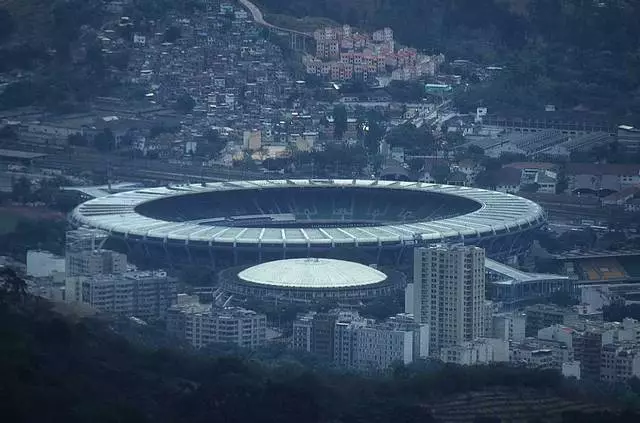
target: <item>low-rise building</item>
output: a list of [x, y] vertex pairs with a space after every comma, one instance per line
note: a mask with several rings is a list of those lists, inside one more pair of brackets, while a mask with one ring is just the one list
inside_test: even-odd
[[509, 345], [507, 341], [501, 339], [491, 338], [480, 338], [475, 340], [464, 342], [456, 346], [443, 347], [440, 352], [440, 359], [444, 362], [462, 365], [467, 365], [486, 364], [496, 362], [505, 362], [509, 361]]

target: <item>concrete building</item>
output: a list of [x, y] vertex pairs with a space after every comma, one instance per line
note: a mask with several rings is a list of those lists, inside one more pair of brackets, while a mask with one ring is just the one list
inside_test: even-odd
[[530, 367], [539, 368], [550, 368], [561, 369], [563, 364], [567, 362], [572, 362], [575, 360], [573, 350], [568, 347], [562, 342], [542, 340], [532, 338], [528, 338], [520, 343], [515, 343], [510, 346], [510, 361], [519, 364], [524, 364]]
[[513, 312], [511, 313], [504, 313], [494, 314], [492, 318], [493, 321], [492, 326], [492, 337], [505, 340], [517, 342], [522, 342], [525, 338], [526, 315], [520, 312]]
[[626, 125], [621, 125], [618, 127], [617, 138], [618, 142], [624, 149], [626, 153], [632, 154], [636, 154], [640, 153], [640, 128], [636, 128], [632, 126]]
[[614, 343], [616, 344], [603, 345], [601, 355], [600, 380], [612, 383], [623, 383], [633, 377], [640, 377], [640, 346], [635, 343]]
[[407, 364], [419, 358], [426, 358], [429, 353], [428, 339], [429, 341], [428, 325], [416, 323], [412, 315], [400, 314], [380, 324], [371, 319], [365, 319], [354, 312], [334, 310], [328, 313], [319, 313], [311, 312], [299, 316], [293, 325], [293, 333], [291, 345], [293, 349], [311, 352], [326, 360], [331, 361], [339, 366], [367, 371], [376, 371], [385, 369], [395, 362]]
[[[352, 341], [351, 358], [350, 366], [362, 370], [383, 370], [395, 363], [408, 364], [420, 358], [426, 358], [429, 354], [429, 330], [427, 325], [416, 324], [412, 316], [404, 315], [397, 315], [380, 324], [376, 324], [369, 320], [363, 322], [355, 322], [342, 326], [341, 322], [336, 325], [336, 337], [345, 332], [350, 333]], [[342, 357], [336, 354], [336, 361], [349, 356], [343, 353], [349, 348], [342, 348]], [[336, 341], [336, 347], [340, 345]]]
[[85, 304], [101, 312], [119, 314], [138, 317], [144, 319], [155, 319], [164, 318], [169, 307], [177, 301], [177, 285], [175, 280], [167, 276], [166, 272], [158, 271], [136, 271], [115, 275], [100, 274], [91, 276], [82, 276], [68, 277], [66, 281], [66, 301]]
[[266, 315], [253, 311], [235, 307], [229, 308], [216, 308], [209, 304], [201, 304], [175, 305], [169, 309], [167, 316], [167, 329], [170, 334], [186, 341], [196, 348], [201, 348], [213, 343], [223, 343], [234, 344], [242, 347], [251, 348], [259, 347], [265, 343], [266, 335]]
[[293, 325], [293, 333], [291, 345], [293, 349], [310, 352], [327, 361], [333, 361], [335, 353], [335, 332], [337, 323], [349, 323], [353, 321], [361, 320], [359, 313], [337, 310], [333, 310], [326, 313], [321, 313], [311, 312], [299, 315]]
[[75, 252], [68, 252], [65, 257], [66, 263], [66, 268], [67, 276], [71, 277], [78, 276], [90, 276], [102, 274], [121, 274], [127, 271], [128, 264], [126, 255], [115, 251], [102, 250], [87, 250]]
[[27, 275], [36, 278], [51, 277], [56, 275], [54, 274], [60, 274], [64, 275], [65, 271], [65, 259], [50, 252], [37, 250], [32, 250], [27, 252], [26, 263], [27, 261]]
[[580, 366], [580, 361], [574, 361], [568, 362], [562, 364], [561, 372], [564, 377], [573, 377], [580, 381], [581, 377]]
[[453, 246], [435, 245], [435, 246], [414, 249], [414, 269], [413, 310], [417, 321], [429, 325], [430, 335], [430, 349], [436, 356], [442, 347], [458, 345], [466, 341], [471, 341], [484, 335], [485, 269], [485, 253], [482, 248], [471, 246]]
[[549, 304], [537, 304], [532, 306], [527, 307], [525, 311], [526, 315], [526, 328], [525, 330], [526, 336], [533, 337], [537, 336], [539, 330], [554, 325], [560, 325], [573, 326], [577, 321], [578, 317], [576, 312], [568, 308], [565, 308]]
[[440, 358], [443, 362], [464, 365], [469, 365], [486, 364], [496, 362], [509, 362], [509, 345], [507, 341], [501, 339], [487, 338], [480, 338], [473, 341], [466, 341], [456, 346], [443, 347], [440, 351]]

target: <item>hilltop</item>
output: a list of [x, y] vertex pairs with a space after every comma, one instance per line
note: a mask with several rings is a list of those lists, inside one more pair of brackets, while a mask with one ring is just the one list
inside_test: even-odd
[[480, 84], [464, 69], [450, 70], [466, 77], [472, 86], [457, 103], [464, 112], [484, 104], [495, 110], [505, 109], [544, 110], [544, 104], [555, 104], [558, 108], [613, 112], [617, 117], [631, 119], [640, 117], [640, 56], [636, 53], [640, 40], [640, 3], [631, 1], [529, 0], [256, 0], [266, 13], [290, 14], [297, 17], [320, 16], [367, 30], [390, 26], [397, 40], [402, 44], [422, 49], [430, 53], [444, 53], [448, 59], [467, 59], [485, 66], [498, 64], [506, 70], [494, 84]]

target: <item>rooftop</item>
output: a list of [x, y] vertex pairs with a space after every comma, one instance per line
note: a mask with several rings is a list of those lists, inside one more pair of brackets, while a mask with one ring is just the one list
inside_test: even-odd
[[363, 286], [384, 282], [387, 278], [385, 274], [371, 267], [357, 263], [332, 259], [304, 258], [273, 261], [260, 264], [241, 271], [237, 276], [242, 280], [256, 284], [298, 288], [343, 288]]
[[[142, 189], [110, 195], [85, 202], [73, 211], [72, 219], [75, 223], [109, 231], [113, 234], [177, 241], [202, 242], [229, 245], [253, 244], [322, 245], [361, 245], [388, 242], [413, 244], [417, 240], [439, 242], [449, 239], [459, 239], [463, 236], [478, 237], [527, 228], [542, 222], [545, 217], [542, 208], [529, 200], [507, 194], [473, 188], [425, 183], [363, 180], [260, 180], [184, 185]], [[220, 224], [205, 226], [192, 222], [179, 222], [156, 219], [142, 215], [135, 210], [143, 203], [162, 198], [213, 191], [260, 190], [285, 187], [324, 188], [328, 187], [343, 188], [353, 187], [383, 190], [425, 191], [469, 199], [481, 204], [481, 208], [471, 213], [449, 218], [404, 224], [357, 227], [352, 226], [305, 228], [243, 227]]]

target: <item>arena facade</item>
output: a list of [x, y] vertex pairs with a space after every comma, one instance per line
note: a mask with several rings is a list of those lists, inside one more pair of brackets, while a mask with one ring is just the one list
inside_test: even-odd
[[262, 180], [176, 185], [123, 192], [87, 201], [76, 208], [69, 217], [75, 225], [101, 229], [108, 232], [112, 241], [128, 251], [168, 265], [200, 264], [219, 269], [245, 264], [300, 257], [321, 257], [336, 258], [368, 264], [400, 264], [411, 260], [413, 246], [437, 243], [463, 243], [484, 247], [491, 258], [504, 259], [522, 254], [530, 247], [533, 231], [545, 223], [546, 217], [542, 208], [532, 201], [513, 195], [473, 188], [414, 182], [359, 180], [307, 180]]

